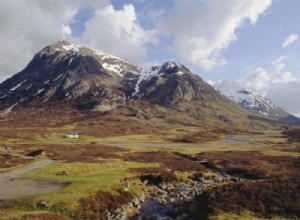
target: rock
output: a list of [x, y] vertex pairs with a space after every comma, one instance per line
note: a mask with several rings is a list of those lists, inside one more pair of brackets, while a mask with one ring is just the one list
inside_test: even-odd
[[231, 180], [230, 181], [234, 182], [238, 182], [238, 179], [234, 177], [233, 177], [229, 179]]
[[176, 215], [179, 213], [179, 208], [176, 206], [174, 206], [172, 210], [172, 212], [175, 216]]
[[177, 197], [177, 194], [175, 192], [171, 192], [169, 195], [170, 197], [175, 198]]
[[121, 217], [120, 220], [126, 220], [127, 218], [127, 214], [125, 210], [124, 209], [121, 213]]
[[166, 199], [161, 199], [159, 202], [161, 205], [166, 206], [167, 203]]
[[65, 176], [69, 176], [69, 173], [66, 171], [62, 171], [57, 173], [54, 175]]
[[152, 216], [154, 219], [159, 220], [161, 219], [161, 217], [158, 213], [154, 213]]
[[165, 183], [162, 183], [161, 185], [161, 189], [166, 190], [167, 186]]
[[138, 198], [135, 198], [133, 202], [133, 206], [136, 207], [140, 204], [140, 202]]
[[182, 215], [183, 219], [188, 220], [189, 219], [189, 215], [188, 214], [184, 214]]
[[42, 201], [37, 204], [37, 208], [42, 209], [46, 209], [48, 207], [48, 203], [46, 201]]

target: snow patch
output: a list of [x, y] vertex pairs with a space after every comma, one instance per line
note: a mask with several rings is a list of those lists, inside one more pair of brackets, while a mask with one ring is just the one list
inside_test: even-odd
[[[103, 66], [103, 68], [108, 71], [111, 72], [115, 73], [122, 77], [122, 74], [120, 73], [122, 70], [121, 66], [117, 64], [111, 64], [105, 63], [101, 65]], [[113, 76], [115, 77], [114, 74]]]
[[2, 99], [8, 96], [6, 95], [2, 96], [1, 95], [0, 99]]
[[31, 85], [29, 86], [24, 90], [27, 90], [31, 88], [33, 86]]
[[66, 51], [74, 53], [78, 53], [80, 48], [82, 48], [82, 45], [71, 44], [69, 45], [64, 46], [66, 45], [61, 46], [66, 50]]
[[269, 116], [270, 115], [266, 112], [259, 111], [259, 113], [265, 116]]
[[159, 72], [161, 68], [160, 66], [156, 66], [156, 67], [145, 68], [141, 70], [138, 80], [135, 87], [135, 92], [131, 95], [133, 96], [137, 94], [140, 90], [140, 83], [144, 80], [148, 80], [153, 77], [156, 76], [162, 75], [160, 74], [159, 73]]
[[44, 84], [48, 84], [49, 82], [49, 80], [48, 80], [44, 82]]
[[40, 89], [39, 89], [37, 93], [36, 93], [32, 96], [35, 96], [39, 94], [44, 91], [44, 88]]
[[68, 67], [69, 67], [73, 60], [73, 57], [70, 58], [67, 68]]
[[111, 58], [116, 59], [120, 61], [126, 62], [127, 63], [126, 61], [121, 59], [121, 58], [111, 55], [105, 53], [97, 50], [92, 50], [94, 54], [99, 56], [101, 59], [102, 60], [110, 59]]
[[175, 66], [173, 62], [172, 61], [168, 61], [167, 63], [167, 67], [165, 68], [169, 69], [173, 68]]
[[27, 81], [27, 79], [25, 79], [25, 80], [14, 87], [9, 90], [12, 91], [13, 91], [20, 87], [23, 83]]
[[58, 80], [62, 75], [61, 73], [60, 75], [53, 80], [54, 81]]
[[179, 75], [183, 75], [185, 74], [181, 71], [179, 71], [175, 74]]

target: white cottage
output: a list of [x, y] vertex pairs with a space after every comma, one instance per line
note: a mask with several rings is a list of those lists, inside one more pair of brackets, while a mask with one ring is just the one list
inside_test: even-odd
[[79, 134], [77, 133], [68, 133], [64, 136], [67, 138], [79, 138]]

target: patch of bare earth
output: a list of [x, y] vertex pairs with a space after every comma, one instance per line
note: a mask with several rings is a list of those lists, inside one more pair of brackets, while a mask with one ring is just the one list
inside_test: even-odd
[[53, 181], [43, 180], [28, 179], [23, 177], [24, 175], [33, 171], [40, 168], [53, 163], [54, 161], [47, 159], [43, 159], [43, 160], [30, 164], [20, 168], [17, 168], [11, 171], [0, 174], [0, 200], [14, 199], [21, 198], [38, 195], [40, 194], [53, 192], [67, 185], [69, 183], [61, 183]]

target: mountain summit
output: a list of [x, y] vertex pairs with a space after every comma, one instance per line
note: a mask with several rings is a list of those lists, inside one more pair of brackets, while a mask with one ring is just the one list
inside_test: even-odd
[[87, 48], [81, 45], [74, 44], [67, 41], [61, 41], [46, 47], [36, 54], [26, 68], [1, 84], [0, 89], [0, 98], [1, 102], [6, 104], [35, 102], [42, 103], [52, 103], [57, 101], [74, 100], [85, 96], [90, 98], [94, 96], [105, 97], [111, 99], [117, 99], [118, 93], [114, 91], [119, 89], [124, 74], [129, 71], [133, 71], [137, 72], [140, 68], [121, 59], [98, 51]]

